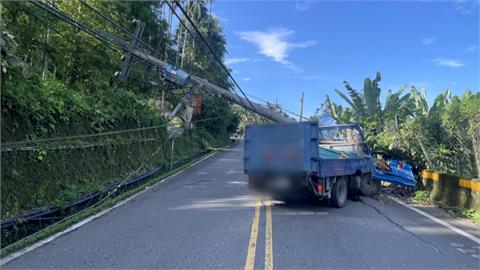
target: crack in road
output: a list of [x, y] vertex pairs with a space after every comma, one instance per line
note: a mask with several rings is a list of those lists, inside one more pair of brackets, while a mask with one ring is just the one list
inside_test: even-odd
[[408, 230], [403, 226], [392, 219], [375, 206], [367, 203], [365, 202], [360, 198], [359, 200], [362, 204], [371, 208], [375, 210], [375, 211], [397, 227], [403, 231], [404, 231], [410, 234], [419, 240], [433, 249], [438, 252], [441, 253], [440, 249], [439, 249], [433, 245], [434, 244], [424, 239], [418, 235]]

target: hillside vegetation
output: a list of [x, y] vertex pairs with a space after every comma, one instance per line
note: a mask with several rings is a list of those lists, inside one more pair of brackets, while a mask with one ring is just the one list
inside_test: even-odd
[[467, 90], [460, 96], [453, 96], [448, 88], [429, 104], [426, 89], [419, 90], [414, 86], [404, 88], [394, 91], [389, 89], [384, 102], [380, 100], [381, 89], [380, 85], [381, 75], [377, 73], [375, 79], [365, 78], [363, 89], [357, 90], [352, 87], [348, 81], [344, 82], [347, 92], [336, 90], [337, 94], [348, 104], [344, 106], [335, 103], [327, 96], [321, 108], [317, 109], [317, 116], [325, 112], [338, 123], [347, 123], [356, 122], [360, 123], [364, 130], [369, 144], [374, 150], [382, 150], [398, 158], [407, 160], [415, 165], [419, 169], [426, 168], [470, 178], [480, 177], [480, 93]]
[[[158, 105], [163, 99], [172, 109], [188, 90], [169, 84], [150, 66], [135, 61], [127, 81], [120, 81], [113, 75], [121, 68], [123, 52], [69, 25], [28, 2], [4, 2], [2, 6], [1, 36], [2, 54], [1, 132], [2, 154], [1, 217], [14, 216], [31, 209], [53, 205], [62, 206], [83, 195], [125, 178], [160, 167], [169, 168], [171, 141], [167, 133], [165, 113]], [[226, 73], [219, 72], [219, 65], [209, 53], [207, 47], [181, 25], [174, 29], [167, 24], [167, 8], [158, 1], [91, 1], [87, 3], [131, 33], [135, 30], [134, 18], [146, 24], [142, 41], [155, 49], [155, 55], [163, 60], [180, 65], [186, 70], [226, 88], [231, 87]], [[228, 101], [215, 96], [202, 95], [202, 110], [182, 136], [175, 140], [174, 159], [181, 159], [208, 147], [224, 145], [228, 140], [228, 134], [234, 131], [239, 120]], [[211, 15], [203, 1], [188, 1], [184, 7], [199, 29], [222, 59], [226, 53], [226, 42], [217, 19]], [[79, 1], [55, 1], [56, 7], [92, 28], [109, 32], [127, 41], [132, 39], [126, 32], [89, 9]], [[183, 57], [179, 57], [178, 49], [182, 45]]]

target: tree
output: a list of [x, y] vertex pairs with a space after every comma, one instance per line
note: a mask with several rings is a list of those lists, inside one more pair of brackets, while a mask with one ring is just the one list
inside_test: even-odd
[[346, 80], [344, 83], [347, 90], [347, 94], [339, 90], [334, 91], [346, 102], [347, 106], [343, 106], [335, 103], [327, 96], [319, 111], [323, 110], [338, 123], [347, 123], [356, 122], [360, 123], [364, 130], [369, 144], [374, 148], [383, 149], [400, 158], [414, 163], [421, 167], [426, 167], [467, 177], [479, 176], [480, 167], [480, 125], [478, 119], [480, 115], [480, 93], [474, 94], [467, 90], [461, 97], [452, 96], [449, 89], [438, 95], [430, 107], [425, 89], [417, 90], [413, 85], [409, 93], [405, 93], [405, 87], [396, 91], [388, 90], [383, 107], [380, 101], [381, 90], [379, 86], [381, 75], [377, 73], [376, 78], [372, 80], [368, 78], [364, 80], [364, 87], [361, 91], [355, 90]]
[[381, 132], [386, 128], [398, 129], [399, 125], [408, 119], [412, 114], [412, 105], [410, 97], [410, 93], [404, 94], [404, 88], [394, 92], [389, 89], [383, 107], [380, 100], [381, 89], [379, 83], [381, 80], [381, 74], [377, 72], [375, 79], [366, 78], [364, 81], [364, 88], [360, 91], [355, 89], [350, 85], [348, 81], [344, 81], [345, 88], [347, 89], [347, 94], [337, 89], [334, 91], [350, 106], [344, 107], [331, 101], [329, 95], [322, 106], [329, 115], [339, 123], [345, 123], [358, 122], [372, 134], [377, 134]]

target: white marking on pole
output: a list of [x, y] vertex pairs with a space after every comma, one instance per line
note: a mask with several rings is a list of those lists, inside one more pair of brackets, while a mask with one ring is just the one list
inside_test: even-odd
[[480, 238], [475, 237], [475, 236], [456, 227], [448, 223], [421, 210], [411, 206], [393, 197], [391, 197], [392, 200], [401, 205], [405, 207], [418, 213], [418, 214], [422, 215], [439, 224], [444, 226], [453, 231], [475, 242], [480, 245]]
[[82, 226], [99, 217], [104, 215], [114, 209], [119, 207], [124, 204], [133, 199], [153, 188], [160, 184], [165, 182], [178, 175], [188, 169], [193, 167], [199, 163], [213, 156], [219, 152], [214, 152], [201, 159], [187, 167], [164, 179], [158, 182], [151, 186], [146, 187], [145, 189], [137, 193], [136, 193], [122, 201], [119, 202], [113, 206], [102, 211], [92, 216], [86, 218], [76, 223], [62, 231], [44, 239], [37, 242], [19, 251], [13, 253], [0, 260], [0, 266], [1, 266], [21, 256], [54, 240], [59, 237], [68, 233]]

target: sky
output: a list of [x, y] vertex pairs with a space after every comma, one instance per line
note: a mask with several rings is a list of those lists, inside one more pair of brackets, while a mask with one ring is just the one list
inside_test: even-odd
[[300, 112], [300, 94], [304, 92], [304, 115], [312, 115], [328, 94], [335, 102], [342, 102], [333, 89], [345, 89], [342, 81], [346, 80], [356, 89], [362, 89], [365, 77], [374, 78], [377, 71], [382, 73], [382, 98], [388, 89], [397, 90], [406, 85], [414, 85], [418, 88], [425, 87], [430, 104], [439, 93], [448, 88], [456, 95], [461, 95], [467, 88], [478, 93], [480, 84], [479, 57], [479, 0], [465, 1], [352, 1], [244, 1], [218, 0], [212, 4], [212, 12], [222, 24], [227, 41], [228, 54], [225, 62], [245, 92], [259, 99], [281, 104], [285, 109]]

